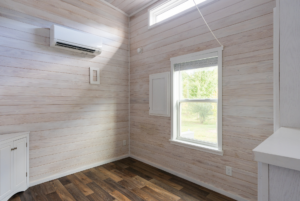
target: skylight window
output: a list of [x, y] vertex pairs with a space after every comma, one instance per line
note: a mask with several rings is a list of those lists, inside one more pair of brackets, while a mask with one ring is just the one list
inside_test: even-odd
[[[182, 13], [186, 13], [183, 11], [187, 11], [191, 9], [195, 6], [193, 0], [171, 0], [154, 8], [149, 10], [149, 25], [152, 26], [156, 24], [160, 24], [162, 22], [177, 16]], [[198, 6], [207, 2], [211, 0], [195, 0], [195, 1]]]

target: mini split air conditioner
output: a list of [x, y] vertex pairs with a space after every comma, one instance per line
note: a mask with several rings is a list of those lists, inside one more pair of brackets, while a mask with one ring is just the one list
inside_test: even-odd
[[63, 49], [81, 53], [91, 55], [97, 55], [101, 54], [102, 45], [102, 41], [101, 37], [91, 34], [71, 29], [56, 25], [51, 26], [50, 37], [50, 46]]

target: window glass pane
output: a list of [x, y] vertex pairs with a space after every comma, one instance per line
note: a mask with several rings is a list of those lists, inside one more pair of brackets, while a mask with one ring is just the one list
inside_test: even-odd
[[[189, 0], [185, 2], [160, 14], [156, 16], [156, 23], [164, 20], [175, 15], [188, 9], [194, 6], [195, 6], [193, 0]], [[207, 0], [195, 0], [196, 4], [199, 4], [206, 1]], [[160, 7], [154, 10], [152, 11], [154, 12], [160, 9]], [[177, 0], [173, 0], [175, 4]], [[170, 4], [170, 8], [172, 5], [173, 4]]]
[[181, 114], [180, 119], [180, 137], [183, 138], [200, 141], [215, 144], [217, 144], [218, 137], [217, 134], [217, 103], [190, 102], [182, 102], [180, 105]]
[[181, 97], [183, 99], [217, 99], [218, 97], [218, 70], [217, 66], [215, 67], [211, 67], [194, 69], [182, 71], [180, 71]]

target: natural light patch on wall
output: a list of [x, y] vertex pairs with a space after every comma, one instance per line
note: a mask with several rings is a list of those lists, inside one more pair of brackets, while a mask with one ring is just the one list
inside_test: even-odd
[[152, 26], [159, 23], [176, 16], [183, 12], [188, 10], [195, 6], [195, 2], [198, 6], [199, 6], [209, 1], [209, 0], [170, 0], [165, 3], [161, 4], [160, 5], [149, 10], [149, 26]]

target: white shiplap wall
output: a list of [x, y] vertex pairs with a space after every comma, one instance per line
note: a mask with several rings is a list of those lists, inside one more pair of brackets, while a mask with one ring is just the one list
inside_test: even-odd
[[[41, 181], [45, 178], [68, 171], [128, 154], [128, 146], [123, 146], [122, 140], [129, 140], [128, 125], [129, 121], [128, 96], [129, 89], [128, 82], [128, 20], [127, 16], [111, 8], [101, 1], [93, 0], [38, 0], [0, 0], [0, 134], [24, 131], [30, 131], [30, 182]], [[103, 53], [96, 57], [87, 57], [71, 52], [49, 47], [49, 28], [53, 23], [101, 36], [103, 40]], [[101, 85], [89, 85], [89, 67], [101, 67]]]
[[[131, 116], [131, 154], [152, 163], [220, 189], [248, 200], [257, 200], [257, 164], [254, 160], [252, 149], [273, 133], [273, 9], [275, 5], [275, 0], [223, 0], [212, 3], [201, 9], [211, 27], [224, 46], [223, 57], [223, 140], [224, 156], [219, 156], [170, 144], [171, 119], [166, 117], [156, 117], [148, 115], [149, 105], [149, 75], [157, 73], [170, 71], [170, 58], [207, 49], [218, 47], [218, 43], [214, 39], [196, 10], [154, 28], [148, 30], [148, 15], [147, 8], [130, 19], [131, 28], [130, 89], [131, 108], [130, 112]], [[233, 170], [233, 177], [225, 175], [225, 166], [231, 166]], [[143, 53], [138, 55], [136, 48], [143, 47]]]

